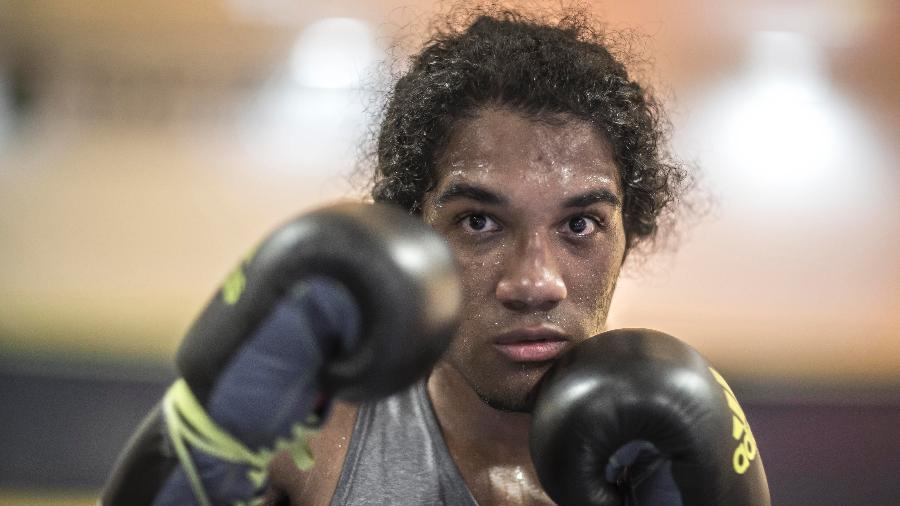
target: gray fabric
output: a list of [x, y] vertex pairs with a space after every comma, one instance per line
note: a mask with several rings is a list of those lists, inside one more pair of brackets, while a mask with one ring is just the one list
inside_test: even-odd
[[405, 505], [410, 504], [477, 506], [445, 444], [423, 382], [419, 382], [408, 389], [378, 402], [364, 404], [360, 408], [348, 451], [332, 502], [332, 506], [387, 504]]

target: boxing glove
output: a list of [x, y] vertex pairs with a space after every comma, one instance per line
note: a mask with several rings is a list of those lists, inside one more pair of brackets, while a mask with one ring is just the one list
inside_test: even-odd
[[359, 401], [387, 395], [424, 376], [443, 352], [456, 327], [462, 294], [452, 255], [438, 235], [420, 221], [397, 209], [381, 205], [346, 204], [318, 210], [290, 221], [270, 234], [228, 277], [185, 336], [176, 359], [181, 376], [141, 426], [115, 466], [103, 496], [103, 504], [212, 504], [246, 502], [258, 495], [264, 485], [267, 463], [276, 450], [289, 449], [302, 469], [313, 464], [304, 440], [309, 432], [324, 421], [331, 398]]
[[537, 474], [547, 493], [560, 505], [745, 506], [766, 506], [770, 504], [767, 481], [758, 448], [742, 408], [724, 378], [693, 348], [667, 334], [645, 329], [624, 329], [606, 332], [577, 345], [560, 359], [541, 380], [535, 395], [530, 447]]

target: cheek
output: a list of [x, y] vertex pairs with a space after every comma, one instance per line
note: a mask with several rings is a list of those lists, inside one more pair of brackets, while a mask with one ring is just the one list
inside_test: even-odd
[[481, 248], [458, 244], [452, 240], [448, 241], [460, 268], [464, 290], [468, 296], [492, 293], [488, 291], [491, 285], [497, 278], [502, 265], [503, 253], [506, 249], [504, 245], [499, 244], [488, 247]]
[[499, 259], [492, 256], [458, 256], [457, 257], [460, 266], [463, 289], [466, 300], [464, 304], [469, 308], [466, 317], [471, 318], [474, 309], [485, 306], [487, 299], [494, 294], [493, 286], [499, 264]]
[[621, 248], [609, 248], [591, 255], [574, 259], [569, 266], [569, 273], [567, 281], [570, 297], [573, 302], [583, 307], [607, 309], [620, 271], [622, 252]]

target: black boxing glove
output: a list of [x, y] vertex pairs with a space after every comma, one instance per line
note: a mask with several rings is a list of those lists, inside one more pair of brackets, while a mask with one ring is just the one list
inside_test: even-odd
[[766, 506], [770, 504], [768, 485], [759, 452], [745, 415], [724, 378], [694, 349], [665, 333], [643, 329], [625, 329], [606, 332], [581, 343], [564, 355], [547, 373], [536, 391], [530, 445], [533, 459], [540, 481], [551, 498], [561, 505], [606, 505]]
[[277, 449], [290, 449], [302, 469], [313, 465], [305, 440], [309, 429], [321, 425], [333, 396], [356, 401], [385, 396], [424, 375], [443, 352], [455, 329], [461, 294], [451, 253], [429, 226], [397, 209], [380, 205], [351, 204], [329, 207], [300, 217], [275, 230], [232, 272], [188, 332], [178, 352], [177, 363], [183, 378], [175, 383], [124, 451], [103, 494], [103, 504], [216, 504], [248, 501], [261, 491], [268, 461]]

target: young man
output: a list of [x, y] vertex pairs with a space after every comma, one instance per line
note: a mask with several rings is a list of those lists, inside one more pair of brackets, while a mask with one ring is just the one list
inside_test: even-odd
[[357, 407], [338, 403], [321, 433], [310, 442], [317, 463], [310, 471], [300, 472], [285, 454], [271, 464], [272, 499], [299, 504], [551, 504], [536, 477], [528, 449], [530, 393], [557, 356], [577, 343], [605, 330], [606, 318], [621, 266], [630, 249], [656, 234], [659, 219], [677, 199], [686, 172], [666, 158], [658, 106], [611, 53], [602, 34], [579, 15], [554, 23], [533, 21], [511, 12], [477, 13], [468, 25], [435, 34], [394, 87], [378, 136], [374, 200], [395, 203], [414, 213], [445, 237], [461, 267], [464, 296], [463, 320], [449, 350], [425, 381], [387, 399]]

